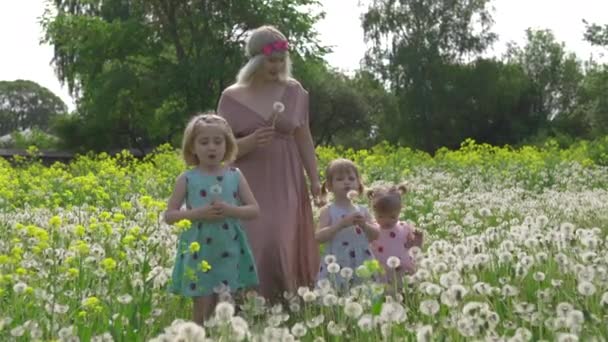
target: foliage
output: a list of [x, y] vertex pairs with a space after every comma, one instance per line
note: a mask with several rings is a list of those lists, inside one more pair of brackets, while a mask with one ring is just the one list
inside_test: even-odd
[[[225, 0], [219, 1], [201, 1], [194, 5], [187, 1], [97, 0], [82, 0], [74, 1], [54, 0], [53, 5], [56, 15], [50, 10], [44, 17], [45, 42], [53, 45], [55, 49], [54, 65], [61, 79], [78, 99], [77, 115], [62, 121], [59, 129], [65, 136], [65, 140], [75, 148], [104, 149], [134, 147], [142, 149], [162, 143], [178, 141], [186, 119], [195, 112], [216, 107], [221, 90], [232, 82], [239, 67], [244, 64], [243, 43], [248, 30], [270, 22], [285, 33], [295, 48], [294, 53], [303, 61], [323, 54], [326, 49], [318, 44], [313, 25], [323, 15], [313, 13], [311, 9], [319, 4], [314, 0], [246, 1]], [[82, 143], [76, 144], [83, 137], [87, 137]]]
[[445, 0], [419, 1], [410, 0], [404, 1], [374, 0], [363, 17], [363, 27], [366, 40], [371, 41], [371, 47], [366, 54], [366, 66], [382, 79], [399, 99], [399, 115], [393, 118], [389, 124], [400, 129], [408, 128], [413, 135], [413, 146], [429, 152], [443, 145], [440, 137], [446, 132], [440, 124], [453, 120], [450, 114], [445, 115], [435, 106], [441, 103], [437, 94], [450, 85], [444, 76], [445, 67], [459, 62], [466, 58], [482, 52], [496, 39], [496, 35], [489, 31], [492, 20], [487, 0], [466, 2]]
[[67, 112], [67, 107], [63, 101], [49, 90], [32, 81], [20, 80], [14, 81], [0, 81], [0, 136], [16, 131], [21, 131], [36, 128], [48, 132], [48, 127], [53, 119], [59, 115]]
[[594, 45], [608, 47], [608, 24], [603, 26], [594, 23], [590, 24], [587, 21], [583, 20], [585, 24], [586, 28], [584, 35], [585, 40], [586, 40]]
[[[376, 88], [372, 85], [363, 84], [360, 76], [349, 77], [327, 67], [325, 62], [309, 62], [300, 64], [295, 75], [309, 92], [310, 104], [310, 124], [315, 145], [325, 145], [334, 144], [350, 146], [354, 148], [361, 148], [369, 146], [374, 142], [375, 136], [370, 133], [384, 107], [379, 106], [374, 108], [370, 105], [375, 96], [382, 96], [386, 94], [386, 90]], [[371, 93], [371, 89], [375, 89], [377, 93]]]
[[[173, 227], [163, 223], [160, 216], [175, 179], [185, 167], [177, 152], [168, 146], [139, 161], [125, 152], [112, 158], [105, 154], [82, 156], [70, 163], [42, 167], [32, 149], [32, 157], [11, 165], [0, 158], [0, 250], [0, 340], [84, 340], [148, 341], [161, 334], [178, 335], [185, 340], [194, 340], [203, 333], [212, 340], [251, 340], [298, 339], [303, 341], [347, 339], [357, 341], [430, 339], [460, 341], [475, 339], [559, 340], [576, 336], [582, 340], [608, 337], [602, 327], [608, 305], [606, 242], [608, 219], [608, 171], [608, 136], [594, 141], [581, 141], [564, 150], [552, 141], [541, 147], [496, 147], [467, 140], [459, 150], [440, 149], [434, 157], [419, 151], [382, 143], [366, 151], [323, 146], [317, 149], [321, 169], [336, 156], [351, 158], [360, 166], [368, 186], [376, 181], [407, 181], [408, 187], [402, 219], [412, 222], [426, 234], [423, 251], [413, 251], [419, 270], [405, 279], [408, 285], [399, 289], [396, 284], [381, 285], [367, 281], [347, 296], [333, 291], [331, 283], [312, 289], [302, 288], [283, 303], [272, 306], [251, 293], [236, 300], [241, 305], [239, 317], [234, 317], [234, 307], [225, 301], [217, 310], [214, 323], [202, 329], [181, 321], [190, 317], [191, 302], [169, 294], [166, 289], [174, 261], [177, 231], [188, 228], [188, 221]], [[363, 266], [365, 273], [376, 273], [379, 266], [371, 263]]]
[[11, 133], [10, 138], [5, 141], [0, 141], [0, 147], [7, 148], [26, 149], [31, 146], [34, 146], [39, 149], [56, 149], [60, 144], [60, 140], [56, 137], [48, 134], [36, 128], [33, 129], [20, 132], [18, 131]]
[[537, 122], [535, 126], [539, 127], [547, 124], [547, 121], [554, 118], [560, 114], [568, 115], [576, 105], [576, 98], [578, 89], [583, 76], [580, 64], [575, 54], [566, 52], [564, 43], [558, 43], [550, 30], [538, 30], [526, 29], [526, 45], [522, 48], [512, 43], [508, 48], [506, 59], [510, 62], [520, 65], [532, 83], [532, 94], [533, 98], [532, 113]]

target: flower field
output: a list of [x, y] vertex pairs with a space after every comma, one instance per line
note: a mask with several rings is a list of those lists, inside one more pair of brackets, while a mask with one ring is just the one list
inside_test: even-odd
[[[0, 158], [0, 341], [201, 341], [205, 340], [300, 341], [407, 341], [606, 341], [608, 335], [608, 138], [563, 149], [550, 143], [543, 147], [497, 148], [466, 141], [458, 151], [439, 150], [433, 157], [420, 152], [383, 145], [365, 151], [317, 148], [320, 171], [335, 156], [350, 158], [360, 166], [366, 185], [379, 181], [407, 181], [410, 190], [405, 197], [403, 217], [425, 232], [425, 246], [413, 251], [418, 265], [417, 273], [406, 277], [406, 289], [385, 288], [371, 281], [344, 294], [336, 293], [328, 281], [313, 289], [301, 288], [296, 294], [285, 296], [284, 303], [271, 305], [253, 293], [246, 293], [236, 314], [233, 298], [223, 294], [214, 319], [203, 329], [187, 322], [191, 314], [191, 302], [167, 293], [179, 227], [164, 224], [160, 217], [176, 177], [185, 167], [176, 152], [166, 146], [141, 161], [125, 153], [114, 157], [102, 154], [82, 156], [69, 164], [41, 165], [34, 156], [12, 165]], [[378, 272], [378, 265], [369, 264], [357, 270], [336, 269], [335, 277]]]

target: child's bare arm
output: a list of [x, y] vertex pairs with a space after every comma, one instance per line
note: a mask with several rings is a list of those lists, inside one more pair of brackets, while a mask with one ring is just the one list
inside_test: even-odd
[[369, 242], [373, 241], [377, 239], [380, 233], [379, 227], [378, 225], [370, 214], [366, 209], [363, 222], [360, 224], [365, 233], [367, 238]]
[[328, 205], [320, 210], [320, 214], [319, 219], [318, 228], [315, 233], [315, 239], [320, 243], [324, 243], [331, 240], [344, 226], [344, 219], [340, 221], [333, 224], [334, 225], [330, 224], [331, 219], [330, 218], [329, 209]]
[[207, 219], [211, 220], [220, 218], [221, 214], [219, 211], [207, 206], [201, 208], [181, 210], [181, 208], [186, 196], [186, 177], [184, 173], [177, 178], [174, 190], [168, 201], [167, 209], [164, 214], [164, 219], [167, 224], [171, 224], [184, 219], [190, 220]]
[[424, 239], [424, 235], [422, 231], [414, 227], [411, 227], [411, 231], [408, 237], [407, 246], [410, 247], [422, 247], [422, 246]]

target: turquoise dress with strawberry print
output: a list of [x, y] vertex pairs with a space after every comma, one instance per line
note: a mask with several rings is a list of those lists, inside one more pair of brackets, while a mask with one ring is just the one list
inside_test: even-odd
[[[225, 289], [232, 291], [258, 285], [258, 276], [254, 259], [252, 255], [246, 234], [241, 227], [240, 220], [235, 218], [225, 218], [217, 221], [193, 221], [191, 227], [180, 234], [177, 246], [176, 257], [170, 287], [171, 292], [188, 297], [206, 296]], [[185, 201], [187, 208], [197, 208], [205, 206], [215, 200], [221, 200], [229, 204], [236, 205], [240, 204], [238, 197], [238, 186], [240, 182], [240, 172], [235, 168], [226, 169], [220, 176], [206, 174], [196, 168], [186, 172], [187, 193]], [[198, 243], [199, 249], [191, 247], [194, 242]], [[209, 265], [210, 269], [204, 268], [203, 260]]]

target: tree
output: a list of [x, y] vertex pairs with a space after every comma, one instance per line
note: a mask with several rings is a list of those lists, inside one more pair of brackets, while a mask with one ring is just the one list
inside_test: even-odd
[[[487, 7], [489, 0], [464, 1], [442, 0], [374, 0], [363, 17], [363, 27], [366, 40], [371, 42], [371, 48], [367, 51], [365, 59], [367, 67], [382, 78], [399, 99], [399, 116], [394, 118], [391, 123], [402, 132], [391, 136], [406, 136], [413, 137], [413, 144], [430, 152], [439, 147], [437, 143], [444, 133], [442, 123], [451, 119], [438, 116], [436, 96], [439, 91], [446, 86], [442, 72], [446, 65], [461, 62], [482, 52], [496, 39], [496, 35], [490, 32], [490, 27], [493, 21]], [[404, 142], [401, 138], [397, 142]]]
[[509, 45], [506, 57], [508, 62], [521, 65], [525, 72], [532, 81], [534, 94], [533, 114], [536, 118], [536, 126], [541, 127], [559, 115], [567, 115], [575, 109], [578, 89], [583, 77], [580, 63], [575, 54], [566, 52], [564, 43], [558, 43], [550, 30], [538, 30], [526, 29], [527, 44], [522, 48], [513, 43]]
[[585, 24], [586, 28], [584, 35], [584, 38], [593, 45], [608, 47], [608, 24], [602, 26], [598, 24], [589, 24], [587, 21], [583, 20]]
[[328, 67], [324, 61], [303, 63], [296, 71], [296, 75], [303, 85], [309, 92], [310, 99], [311, 127], [315, 144], [320, 145], [328, 145], [332, 144], [355, 148], [362, 148], [371, 146], [376, 140], [373, 127], [377, 125], [378, 119], [384, 108], [375, 102], [377, 96], [387, 93], [384, 89], [379, 90], [376, 85], [366, 82], [362, 76], [349, 77]]
[[59, 130], [69, 135], [69, 141], [86, 140], [80, 145], [86, 148], [105, 149], [116, 147], [145, 147], [168, 141], [177, 142], [185, 121], [195, 112], [215, 107], [221, 90], [232, 82], [237, 71], [244, 61], [243, 44], [248, 30], [267, 23], [273, 23], [288, 36], [297, 55], [303, 60], [321, 55], [327, 51], [318, 43], [313, 25], [322, 15], [302, 10], [318, 4], [316, 0], [279, 0], [275, 1], [253, 0], [194, 0], [54, 0], [57, 16], [49, 14], [44, 16], [45, 41], [55, 47], [54, 63], [59, 77], [78, 99], [77, 116], [65, 119]]
[[600, 65], [592, 63], [588, 69], [579, 91], [579, 106], [574, 116], [581, 118], [585, 123], [585, 127], [590, 134], [590, 137], [600, 137], [608, 134], [608, 95], [608, 69], [608, 65]]
[[0, 135], [4, 135], [16, 131], [22, 131], [29, 128], [36, 128], [48, 132], [49, 126], [52, 120], [60, 114], [67, 112], [67, 107], [63, 101], [49, 90], [32, 81], [22, 80], [14, 81], [0, 81]]

